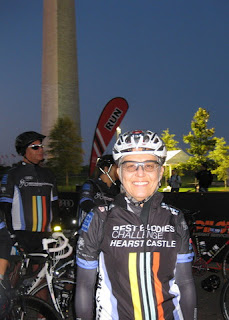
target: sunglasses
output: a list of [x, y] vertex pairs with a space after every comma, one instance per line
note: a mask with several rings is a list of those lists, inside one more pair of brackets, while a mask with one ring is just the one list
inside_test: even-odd
[[150, 160], [148, 160], [143, 162], [131, 161], [125, 161], [122, 163], [121, 164], [124, 170], [128, 172], [133, 172], [138, 170], [139, 166], [141, 166], [144, 171], [148, 172], [152, 172], [154, 171], [160, 166], [158, 162], [156, 161]]
[[29, 146], [28, 147], [28, 148], [32, 148], [34, 150], [39, 150], [37, 149], [42, 148], [45, 146], [42, 144], [33, 144]]

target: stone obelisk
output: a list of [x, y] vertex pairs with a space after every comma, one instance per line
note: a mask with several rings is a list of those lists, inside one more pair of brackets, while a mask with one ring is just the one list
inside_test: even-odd
[[76, 39], [76, 27], [75, 4], [75, 0], [43, 0], [43, 41], [42, 64], [42, 117], [41, 122], [42, 134], [47, 136], [59, 117], [67, 115], [75, 122], [77, 128], [77, 132], [81, 137], [80, 118], [79, 93], [78, 80], [77, 52]]

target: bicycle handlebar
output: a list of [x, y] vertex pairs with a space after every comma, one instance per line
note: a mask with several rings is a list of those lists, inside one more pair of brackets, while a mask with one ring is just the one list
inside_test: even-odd
[[68, 251], [67, 252], [61, 255], [59, 255], [57, 256], [58, 260], [67, 258], [68, 257], [72, 254], [73, 250], [73, 247], [69, 244], [67, 245]]
[[[69, 243], [69, 239], [65, 237], [65, 236], [63, 233], [59, 232], [54, 232], [52, 235], [53, 238], [46, 238], [42, 239], [43, 249], [50, 253], [59, 252], [67, 248], [68, 250], [67, 252], [61, 255], [58, 255], [58, 259], [63, 259], [67, 257], [72, 254], [73, 249], [71, 245]], [[58, 242], [58, 238], [62, 238], [60, 239], [64, 242], [57, 247], [53, 248], [49, 248], [49, 244]]]

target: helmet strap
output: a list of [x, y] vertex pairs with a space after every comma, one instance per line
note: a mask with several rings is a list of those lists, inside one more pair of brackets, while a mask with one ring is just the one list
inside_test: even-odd
[[22, 156], [31, 164], [35, 165], [36, 166], [37, 164], [38, 166], [40, 162], [44, 161], [44, 159], [40, 161], [39, 160], [39, 163], [33, 163], [35, 162], [30, 161], [26, 156], [27, 155]]
[[98, 169], [104, 174], [107, 175], [111, 182], [115, 185], [116, 185], [115, 181], [113, 180], [109, 174], [112, 167], [112, 165], [111, 163], [108, 169], [108, 171], [105, 171], [101, 168]]

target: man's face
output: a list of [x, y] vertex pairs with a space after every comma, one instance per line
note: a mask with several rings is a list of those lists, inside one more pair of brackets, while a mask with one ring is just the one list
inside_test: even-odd
[[27, 147], [24, 160], [26, 162], [28, 162], [27, 159], [32, 162], [32, 163], [37, 164], [42, 161], [44, 156], [43, 152], [43, 148], [41, 147], [35, 148], [35, 149], [30, 146], [36, 145], [35, 146], [42, 144], [40, 140], [36, 140]]
[[[138, 201], [141, 201], [152, 195], [158, 187], [158, 184], [162, 177], [165, 168], [156, 165], [155, 170], [150, 172], [145, 170], [142, 166], [138, 166], [137, 170], [130, 172], [126, 170], [125, 165], [121, 165], [118, 169], [118, 174], [121, 181], [124, 187], [128, 194]], [[138, 155], [129, 155], [123, 158], [122, 162], [127, 161], [145, 162], [150, 160], [157, 161], [157, 159], [155, 156], [148, 154], [140, 154]]]
[[119, 178], [117, 172], [117, 165], [115, 164], [113, 164], [111, 170], [110, 171], [110, 175], [114, 181], [118, 180]]
[[108, 168], [107, 166], [103, 168], [104, 172], [108, 172], [109, 171], [109, 172], [109, 174], [112, 179], [113, 180], [115, 181], [119, 179], [117, 172], [117, 166], [116, 164], [112, 164], [112, 168], [111, 166], [110, 171], [109, 170], [109, 166]]

